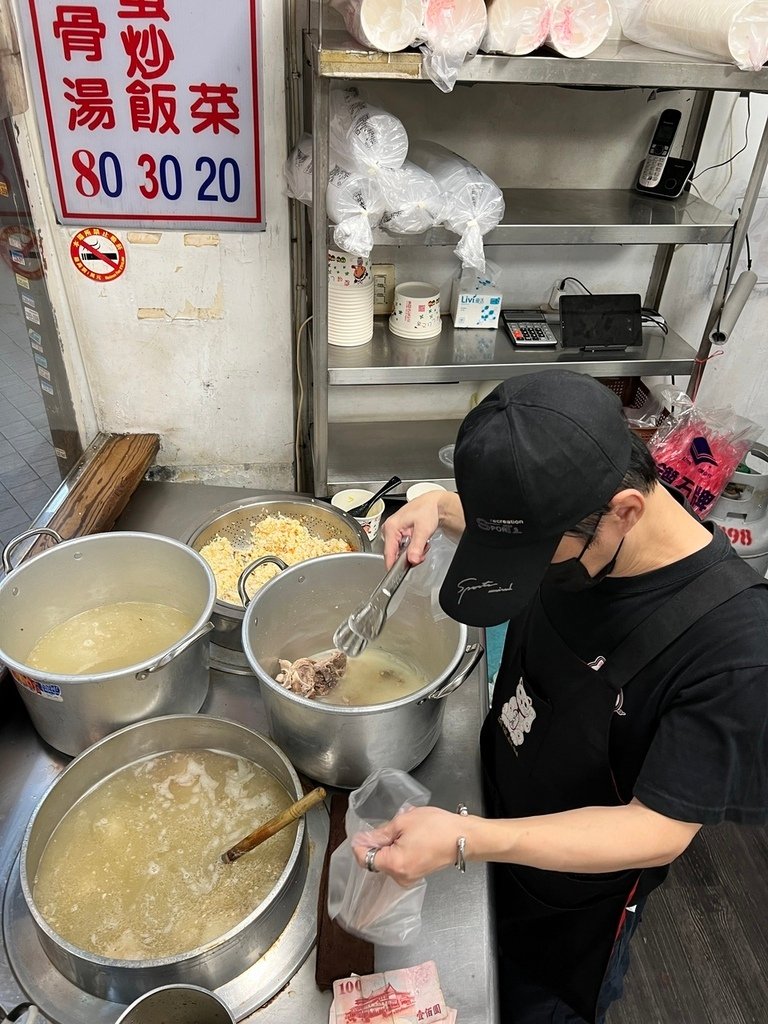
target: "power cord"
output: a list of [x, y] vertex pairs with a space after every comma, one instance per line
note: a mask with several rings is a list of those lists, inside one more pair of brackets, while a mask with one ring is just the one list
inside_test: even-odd
[[641, 309], [642, 323], [649, 326], [653, 325], [660, 329], [664, 336], [669, 334], [669, 327], [665, 318], [657, 310], [644, 307]]
[[587, 286], [583, 284], [580, 280], [572, 276], [567, 276], [560, 281], [558, 288], [562, 291], [565, 287], [566, 283], [569, 281], [573, 282], [582, 288], [586, 294], [591, 295], [593, 294]]
[[751, 94], [746, 94], [747, 104], [747, 117], [745, 125], [745, 142], [741, 149], [731, 155], [728, 159], [705, 168], [693, 177], [693, 181], [698, 180], [701, 176], [710, 171], [716, 169], [730, 165], [739, 156], [749, 147], [749, 130], [751, 118]]

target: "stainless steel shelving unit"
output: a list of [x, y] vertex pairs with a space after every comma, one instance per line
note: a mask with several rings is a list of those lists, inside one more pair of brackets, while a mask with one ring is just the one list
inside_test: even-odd
[[[328, 423], [328, 387], [494, 380], [557, 365], [597, 377], [679, 374], [691, 376], [691, 393], [695, 394], [709, 347], [709, 334], [727, 295], [768, 163], [768, 129], [766, 125], [738, 220], [690, 194], [674, 203], [650, 199], [628, 190], [505, 189], [506, 220], [485, 238], [488, 245], [552, 245], [643, 244], [658, 247], [644, 303], [656, 308], [661, 299], [676, 246], [686, 244], [731, 245], [733, 257], [720, 280], [698, 351], [678, 335], [646, 331], [643, 346], [608, 359], [560, 348], [535, 352], [515, 350], [502, 331], [455, 330], [447, 317], [435, 343], [416, 347], [390, 334], [384, 320], [377, 322], [373, 340], [361, 349], [337, 349], [327, 346], [327, 280], [324, 249], [316, 245], [313, 252], [312, 297], [313, 326], [311, 422], [308, 426], [315, 493], [326, 494], [347, 486], [377, 483], [390, 474], [392, 464], [401, 467], [404, 485], [423, 478], [445, 483], [446, 470], [437, 457], [438, 448], [454, 440], [458, 422], [441, 420]], [[734, 66], [674, 55], [612, 40], [587, 59], [571, 60], [545, 53], [524, 57], [479, 55], [464, 65], [458, 81], [584, 87], [683, 89], [697, 92], [681, 155], [696, 160], [715, 91], [768, 93], [768, 71], [742, 72]], [[330, 88], [333, 80], [424, 80], [422, 57], [417, 51], [392, 54], [364, 51], [345, 33], [324, 26], [322, 0], [312, 0], [303, 51], [311, 70], [311, 102], [314, 141], [312, 239], [330, 239], [325, 197], [329, 161], [327, 132]], [[389, 247], [455, 245], [455, 237], [440, 228], [413, 239], [374, 232], [375, 243]]]

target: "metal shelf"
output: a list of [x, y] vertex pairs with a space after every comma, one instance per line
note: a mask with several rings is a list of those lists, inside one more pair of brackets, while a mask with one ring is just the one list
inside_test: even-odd
[[[349, 348], [328, 345], [328, 381], [330, 385], [355, 385], [445, 383], [473, 380], [498, 380], [555, 366], [597, 377], [690, 374], [696, 353], [680, 336], [671, 331], [664, 337], [656, 328], [644, 330], [644, 346], [616, 353], [586, 353], [571, 349], [516, 349], [503, 329], [455, 329], [449, 316], [444, 316], [441, 335], [433, 339], [413, 341], [400, 338], [389, 331], [387, 317], [376, 317], [373, 340], [364, 346]], [[559, 324], [550, 322], [553, 331], [559, 338]]]
[[[523, 57], [479, 54], [464, 65], [459, 76], [459, 82], [493, 82], [538, 85], [678, 89], [768, 92], [768, 71], [746, 72], [731, 65], [654, 50], [624, 40], [610, 40], [588, 58], [568, 59], [546, 51]], [[321, 47], [307, 35], [307, 54], [317, 75], [332, 78], [425, 80], [421, 52], [408, 51], [391, 54], [365, 50], [343, 30], [325, 29]]]
[[[730, 242], [736, 219], [689, 193], [674, 201], [646, 197], [629, 190], [574, 189], [504, 189], [505, 211], [504, 222], [484, 237], [485, 245], [569, 245], [622, 244], [724, 244]], [[374, 232], [375, 244], [391, 246], [456, 246], [458, 236], [439, 227], [417, 236], [394, 236], [380, 230]], [[329, 243], [333, 245], [332, 228], [329, 228]]]
[[328, 427], [328, 493], [332, 494], [347, 487], [360, 487], [374, 489], [396, 472], [404, 482], [399, 490], [403, 491], [413, 483], [428, 480], [437, 482], [449, 489], [455, 489], [454, 481], [449, 469], [439, 460], [438, 453], [443, 446], [455, 443], [461, 420], [419, 420], [415, 421], [381, 421], [330, 423]]

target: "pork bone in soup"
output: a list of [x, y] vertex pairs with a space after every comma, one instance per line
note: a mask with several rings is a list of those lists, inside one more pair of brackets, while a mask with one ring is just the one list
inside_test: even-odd
[[292, 804], [288, 791], [265, 770], [249, 760], [209, 750], [193, 749], [156, 755], [119, 770], [80, 799], [63, 818], [45, 848], [33, 885], [34, 903], [51, 928], [75, 947], [112, 959], [143, 960], [179, 955], [217, 939], [247, 917], [270, 893], [288, 862], [298, 827], [294, 823], [233, 864], [223, 864], [219, 856], [241, 838]]
[[28, 665], [49, 673], [71, 675], [112, 671], [138, 664], [161, 653], [181, 640], [193, 627], [195, 620], [190, 614], [168, 605], [151, 602], [116, 602], [89, 609], [69, 618], [51, 629], [39, 639], [25, 660]]

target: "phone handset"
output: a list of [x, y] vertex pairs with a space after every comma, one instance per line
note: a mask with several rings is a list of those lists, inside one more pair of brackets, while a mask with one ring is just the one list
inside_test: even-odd
[[639, 177], [639, 184], [645, 188], [654, 188], [660, 183], [682, 115], [678, 109], [669, 108], [663, 111], [659, 119], [649, 150]]

